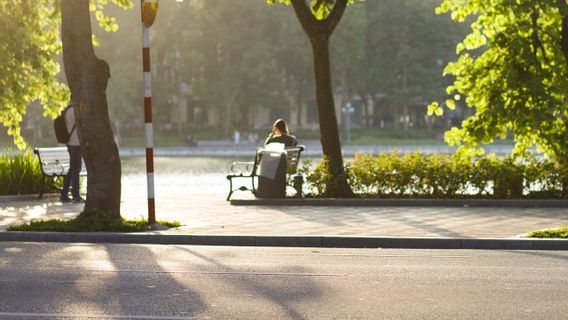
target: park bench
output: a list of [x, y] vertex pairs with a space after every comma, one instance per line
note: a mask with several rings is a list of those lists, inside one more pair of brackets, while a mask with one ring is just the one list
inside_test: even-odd
[[[69, 155], [66, 147], [56, 147], [54, 148], [35, 148], [34, 153], [38, 156], [43, 176], [38, 199], [41, 199], [45, 191], [46, 180], [66, 175], [69, 169]], [[83, 161], [82, 166], [82, 170], [80, 174], [82, 177], [87, 175], [86, 167]]]
[[[232, 162], [231, 169], [232, 174], [227, 175], [227, 180], [229, 180], [230, 190], [226, 200], [229, 201], [232, 194], [236, 191], [250, 191], [256, 195], [257, 190], [255, 184], [255, 179], [258, 179], [259, 166], [264, 149], [263, 148], [259, 148], [256, 153], [254, 161], [246, 162]], [[303, 146], [299, 146], [295, 147], [285, 147], [287, 164], [287, 175], [296, 174], [300, 158], [301, 152], [306, 148]], [[240, 181], [250, 179], [250, 188], [246, 185], [241, 185], [235, 188], [233, 186], [233, 179], [237, 179]], [[297, 190], [298, 194], [301, 194], [301, 190]]]

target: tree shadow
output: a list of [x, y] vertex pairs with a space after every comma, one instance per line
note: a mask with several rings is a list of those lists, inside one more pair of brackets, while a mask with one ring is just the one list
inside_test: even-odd
[[0, 273], [11, 275], [10, 279], [0, 279], [0, 295], [4, 298], [0, 308], [0, 312], [13, 312], [51, 314], [64, 314], [117, 315], [136, 315], [148, 317], [189, 317], [197, 315], [204, 311], [205, 306], [199, 294], [178, 282], [165, 270], [161, 268], [155, 257], [149, 249], [142, 246], [132, 245], [134, 257], [142, 257], [148, 261], [153, 270], [140, 270], [133, 267], [136, 261], [123, 254], [124, 247], [118, 245], [98, 244], [71, 244], [17, 243], [0, 243]]
[[[430, 234], [434, 233], [436, 236], [453, 237], [469, 238], [470, 236], [464, 234], [435, 223], [436, 221], [440, 220], [438, 216], [432, 217], [427, 210], [416, 214], [416, 219], [404, 212], [398, 208], [394, 209], [390, 208], [347, 207], [339, 212], [337, 207], [316, 207], [307, 214], [305, 208], [301, 207], [271, 207], [271, 209], [304, 221], [315, 222], [331, 227], [347, 227], [361, 225], [369, 228], [369, 223], [373, 223], [372, 216], [379, 216], [381, 222], [394, 222], [420, 230]], [[380, 231], [381, 225], [377, 224], [375, 227]], [[410, 208], [413, 210], [425, 210], [420, 208]]]
[[[485, 208], [475, 207], [462, 208], [442, 207], [321, 207], [312, 207], [292, 206], [288, 207], [272, 206], [265, 207], [284, 215], [290, 216], [303, 221], [317, 223], [327, 227], [347, 228], [360, 225], [367, 228], [376, 224], [376, 229], [380, 230], [382, 223], [388, 224], [392, 222], [423, 231], [427, 234], [432, 234], [436, 236], [469, 238], [473, 237], [465, 233], [460, 228], [452, 229], [451, 223], [461, 224], [465, 221], [471, 221], [472, 224], [479, 223], [479, 228], [496, 228], [495, 224], [504, 223], [509, 220], [511, 224], [516, 225], [515, 221], [527, 221], [527, 219], [534, 219], [534, 225], [541, 225], [550, 221], [556, 221], [560, 224], [568, 218], [568, 211], [557, 208], [520, 208], [490, 207]], [[531, 227], [532, 223], [527, 223], [516, 233], [523, 233], [524, 229]]]
[[[225, 272], [234, 275], [225, 278], [234, 288], [236, 292], [242, 292], [241, 295], [254, 297], [258, 296], [270, 301], [281, 309], [290, 319], [304, 319], [307, 317], [293, 307], [294, 303], [317, 299], [322, 296], [325, 290], [315, 283], [309, 276], [310, 270], [306, 268], [297, 266], [292, 269], [280, 272], [268, 271], [270, 272], [245, 272], [231, 267], [187, 247], [176, 246], [177, 248], [197, 257], [208, 264], [212, 265], [219, 268]], [[264, 276], [287, 275], [292, 276], [302, 276], [301, 280], [293, 281], [285, 279], [283, 283], [277, 282], [263, 282], [257, 279], [258, 276]]]

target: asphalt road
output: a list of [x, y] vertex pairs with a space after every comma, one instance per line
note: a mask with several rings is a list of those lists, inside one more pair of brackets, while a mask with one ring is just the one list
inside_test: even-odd
[[0, 242], [0, 319], [292, 319], [568, 319], [568, 252], [444, 250], [411, 250], [224, 247], [24, 243]]

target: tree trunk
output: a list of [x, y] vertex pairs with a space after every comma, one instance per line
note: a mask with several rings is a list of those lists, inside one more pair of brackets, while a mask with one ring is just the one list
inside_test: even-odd
[[353, 197], [354, 195], [347, 181], [347, 176], [343, 166], [343, 160], [333, 96], [330, 61], [329, 44], [330, 37], [342, 16], [347, 4], [347, 0], [337, 0], [330, 14], [324, 20], [317, 20], [310, 10], [305, 0], [291, 0], [293, 5], [296, 15], [308, 37], [312, 46], [314, 62], [316, 89], [316, 97], [320, 127], [320, 140], [322, 145], [323, 153], [329, 160], [329, 175], [334, 178], [326, 185], [326, 197]]
[[72, 102], [76, 107], [75, 116], [77, 124], [77, 130], [82, 149], [82, 153], [88, 173], [87, 197], [83, 213], [85, 215], [109, 215], [116, 218], [120, 218], [121, 180], [121, 165], [117, 147], [113, 139], [108, 112], [106, 93], [107, 82], [110, 77], [110, 69], [106, 62], [97, 58], [93, 50], [89, 6], [89, 0], [62, 0], [62, 37], [64, 70], [71, 92]]
[[335, 181], [329, 183], [326, 187], [327, 196], [332, 197], [352, 197], [353, 193], [347, 181], [347, 177], [343, 165], [343, 160], [336, 113], [333, 96], [330, 65], [329, 43], [329, 39], [311, 39], [314, 59], [315, 78], [316, 86], [316, 97], [320, 126], [320, 139], [324, 155], [328, 158], [330, 166], [330, 175], [336, 178]]

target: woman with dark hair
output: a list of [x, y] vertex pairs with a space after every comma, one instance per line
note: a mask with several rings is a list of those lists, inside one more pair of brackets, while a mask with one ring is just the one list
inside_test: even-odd
[[290, 135], [287, 123], [282, 119], [278, 119], [274, 122], [271, 134], [268, 137], [265, 142], [265, 145], [272, 143], [283, 143], [287, 147], [293, 147], [297, 145], [297, 141], [295, 136]]

